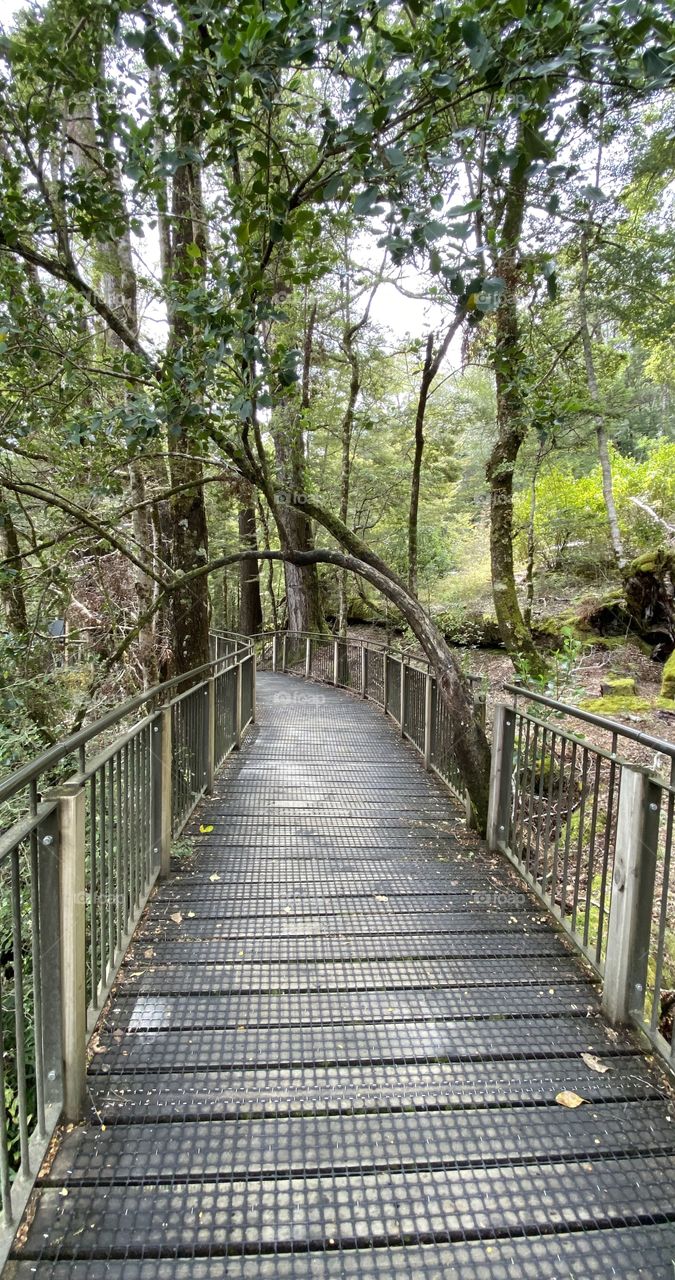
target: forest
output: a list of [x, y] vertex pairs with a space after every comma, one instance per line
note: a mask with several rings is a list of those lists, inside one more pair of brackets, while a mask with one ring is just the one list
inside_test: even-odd
[[[0, 762], [5, 772], [121, 699], [208, 661], [210, 626], [252, 635], [267, 631], [381, 634], [425, 653], [460, 724], [471, 719], [466, 673], [518, 679], [669, 732], [675, 719], [675, 50], [672, 5], [644, 0], [325, 1], [245, 0], [231, 4], [112, 0], [54, 0], [13, 11], [0, 37], [0, 480], [2, 707]], [[478, 725], [463, 736], [464, 772], [484, 778], [487, 744]]]

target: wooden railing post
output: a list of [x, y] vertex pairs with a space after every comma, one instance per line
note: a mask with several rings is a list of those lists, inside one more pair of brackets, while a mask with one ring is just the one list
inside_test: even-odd
[[86, 1095], [86, 1054], [87, 1030], [85, 948], [86, 892], [85, 865], [85, 791], [79, 782], [64, 784], [48, 793], [48, 798], [58, 800], [58, 855], [59, 879], [61, 1054], [62, 1058], [63, 1116], [67, 1122], [78, 1123], [84, 1114]]
[[432, 699], [433, 691], [432, 676], [430, 672], [427, 672], [425, 682], [424, 726], [424, 766], [428, 771], [431, 767], [432, 727]]
[[611, 1022], [618, 1023], [627, 1021], [631, 1012], [640, 1013], [644, 1006], [649, 954], [659, 830], [661, 788], [642, 770], [623, 765], [621, 778], [607, 940], [602, 1008]]
[[216, 679], [212, 677], [207, 680], [205, 690], [206, 700], [205, 747], [205, 794], [210, 795], [213, 791], [215, 768], [216, 715]]
[[160, 877], [169, 876], [172, 838], [172, 732], [171, 705], [161, 707], [153, 722], [151, 741], [151, 774], [152, 838], [153, 856], [158, 864]]
[[494, 713], [488, 813], [486, 837], [489, 848], [494, 852], [506, 846], [512, 797], [512, 771], [516, 713], [512, 707], [499, 703], [495, 706]]

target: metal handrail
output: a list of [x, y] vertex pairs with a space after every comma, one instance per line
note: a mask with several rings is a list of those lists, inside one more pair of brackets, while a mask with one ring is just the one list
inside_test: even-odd
[[515, 699], [522, 697], [529, 701], [535, 702], [567, 715], [591, 724], [619, 737], [623, 737], [668, 756], [675, 761], [675, 743], [632, 729], [626, 725], [608, 718], [559, 701], [548, 696], [534, 692], [519, 684], [505, 683], [503, 687], [504, 691], [513, 695]]
[[[58, 1119], [78, 1120], [84, 1105], [87, 1040], [104, 1005], [148, 897], [158, 877], [169, 873], [172, 841], [179, 835], [202, 796], [212, 788], [215, 771], [241, 742], [243, 732], [255, 718], [255, 646], [250, 638], [221, 633], [214, 636], [216, 658], [137, 695], [35, 758], [0, 783], [0, 802], [21, 795], [20, 811], [0, 837], [0, 892], [6, 895], [12, 924], [11, 967], [2, 971], [3, 997], [0, 1019], [0, 1269]], [[84, 746], [140, 709], [146, 710], [99, 750], [86, 755]], [[73, 772], [53, 790], [45, 789], [45, 779], [56, 764], [70, 764], [74, 753]], [[229, 651], [217, 656], [223, 642]]]
[[159, 697], [165, 702], [164, 695], [180, 685], [212, 672], [225, 669], [225, 664], [236, 662], [239, 656], [239, 647], [243, 651], [241, 656], [248, 656], [253, 650], [253, 641], [243, 636], [236, 637], [226, 634], [224, 638], [238, 640], [238, 648], [233, 652], [155, 686], [127, 700], [84, 728], [55, 744], [0, 782], [0, 804], [10, 799], [18, 792], [50, 769], [61, 760], [77, 751], [91, 740], [122, 721], [128, 716]]

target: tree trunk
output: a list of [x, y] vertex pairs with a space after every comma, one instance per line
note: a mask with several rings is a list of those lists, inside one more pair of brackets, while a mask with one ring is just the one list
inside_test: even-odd
[[[240, 575], [239, 618], [238, 632], [245, 635], [259, 634], [263, 627], [263, 619], [260, 588], [260, 581], [258, 560], [247, 561], [241, 560], [239, 568]], [[238, 516], [239, 542], [242, 549], [258, 550], [255, 509], [250, 497], [240, 503]]]
[[[129, 466], [131, 493], [134, 509], [132, 516], [133, 535], [138, 551], [142, 554], [152, 547], [154, 542], [154, 532], [149, 507], [146, 503], [146, 489], [142, 468], [138, 459], [133, 459]], [[145, 689], [153, 687], [158, 681], [158, 668], [155, 627], [151, 619], [140, 628], [138, 640], [139, 655], [143, 676], [143, 685]], [[136, 570], [137, 613], [141, 618], [151, 608], [155, 594], [155, 582], [144, 570]]]
[[487, 465], [486, 472], [490, 488], [490, 541], [492, 584], [495, 610], [503, 642], [514, 662], [525, 665], [531, 675], [541, 675], [547, 670], [522, 614], [515, 583], [513, 548], [513, 477], [518, 454], [527, 430], [523, 389], [524, 374], [517, 305], [518, 253], [527, 183], [525, 179], [514, 174], [507, 191], [501, 253], [495, 261], [495, 274], [504, 281], [504, 289], [495, 319], [496, 333], [494, 363], [497, 398], [497, 438]]
[[429, 390], [431, 384], [433, 355], [434, 336], [431, 332], [427, 338], [425, 356], [415, 421], [414, 451], [412, 472], [408, 521], [408, 586], [413, 595], [417, 595], [418, 587], [418, 522], [420, 487], [424, 445], [424, 423]]
[[27, 611], [23, 587], [19, 543], [11, 513], [4, 500], [0, 496], [0, 558], [3, 562], [0, 580], [0, 594], [4, 614], [9, 631], [18, 639], [25, 643], [28, 631]]
[[[172, 562], [175, 573], [182, 575], [208, 560], [208, 534], [203, 487], [203, 470], [193, 433], [185, 424], [183, 413], [194, 405], [194, 392], [186, 385], [169, 428], [169, 468], [172, 487], [190, 486], [172, 495], [171, 508], [173, 531]], [[172, 610], [176, 664], [179, 672], [186, 672], [210, 661], [208, 580], [204, 575], [172, 594]], [[172, 247], [173, 279], [177, 284], [188, 287], [194, 271], [194, 262], [190, 251], [193, 245], [199, 245], [202, 255], [200, 261], [204, 270], [203, 233], [203, 217], [195, 212], [197, 185], [191, 163], [184, 163], [174, 173], [172, 207], [174, 235]], [[192, 324], [181, 311], [170, 313], [169, 357], [188, 357], [192, 336]]]
[[[354, 344], [355, 335], [361, 325], [350, 325], [346, 328], [343, 340], [343, 346], [350, 368], [350, 380], [347, 404], [343, 418], [341, 432], [340, 518], [344, 524], [348, 524], [351, 472], [351, 449], [355, 410], [361, 384], [360, 365], [358, 354]], [[346, 637], [347, 632], [348, 596], [348, 573], [344, 570], [339, 574], [338, 632], [341, 637]]]
[[[287, 421], [276, 426], [273, 433], [280, 482], [283, 492], [278, 498], [274, 511], [282, 550], [310, 551], [314, 549], [311, 521], [301, 509], [291, 506], [291, 502], [298, 501], [301, 505], [306, 493], [305, 457], [304, 442], [301, 426], [292, 414], [288, 405], [280, 405], [278, 416], [286, 409]], [[321, 632], [325, 630], [318, 572], [315, 564], [301, 565], [285, 562], [285, 575], [288, 627], [289, 632]]]
[[596, 435], [598, 454], [601, 470], [603, 495], [610, 532], [611, 543], [615, 562], [621, 573], [625, 570], [627, 562], [614, 499], [612, 470], [608, 439], [603, 419], [593, 353], [592, 342], [588, 319], [587, 296], [587, 288], [589, 269], [588, 240], [588, 232], [585, 227], [581, 237], [581, 272], [579, 286], [579, 320], [588, 390], [591, 399], [596, 407]]

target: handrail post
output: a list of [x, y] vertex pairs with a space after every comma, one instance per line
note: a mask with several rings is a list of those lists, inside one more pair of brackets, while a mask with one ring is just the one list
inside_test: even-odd
[[307, 636], [305, 647], [305, 678], [308, 679], [311, 673], [311, 637]]
[[491, 851], [498, 851], [506, 846], [508, 834], [507, 830], [512, 798], [512, 768], [516, 715], [514, 709], [503, 704], [499, 703], [495, 706], [494, 715], [486, 840]]
[[388, 686], [389, 682], [388, 677], [388, 659], [389, 655], [385, 649], [383, 656], [383, 709], [385, 717], [388, 713], [387, 709], [388, 697]]
[[287, 658], [287, 637], [285, 631], [282, 637], [282, 672], [286, 672]]
[[431, 766], [432, 724], [432, 697], [433, 689], [431, 672], [427, 671], [425, 681], [424, 727], [424, 763], [425, 769], [430, 770]]
[[361, 695], [363, 698], [367, 698], [368, 664], [368, 647], [362, 641], [360, 651], [360, 673]]
[[59, 886], [61, 1045], [64, 1119], [73, 1123], [79, 1122], [84, 1113], [86, 1094], [86, 1063], [87, 1025], [85, 951], [86, 941], [85, 925], [86, 913], [85, 846], [86, 809], [84, 789], [78, 782], [64, 784], [45, 794], [45, 798], [56, 799], [58, 804], [58, 850]]
[[207, 680], [205, 692], [206, 697], [205, 746], [205, 794], [210, 795], [213, 791], [215, 768], [216, 715], [216, 689], [215, 678], [211, 677]]
[[255, 652], [251, 655], [251, 724], [255, 724], [256, 720], [256, 690], [257, 664]]
[[486, 727], [486, 695], [482, 692], [473, 695], [473, 703], [474, 715], [477, 722], [484, 731]]
[[242, 725], [242, 666], [241, 662], [237, 662], [236, 667], [235, 712], [234, 737], [233, 750], [239, 750], [241, 745]]
[[405, 736], [406, 691], [406, 675], [407, 667], [403, 655], [400, 660], [400, 705], [399, 709], [400, 719], [400, 727], [401, 737]]
[[624, 765], [621, 776], [605, 965], [605, 976], [602, 1003], [604, 1012], [612, 1023], [626, 1022], [633, 1011], [641, 1013], [644, 1007], [649, 955], [659, 831], [661, 788], [645, 771]]
[[333, 685], [337, 686], [339, 682], [339, 641], [335, 638], [333, 646]]
[[153, 722], [151, 740], [151, 793], [152, 815], [152, 839], [153, 855], [159, 866], [160, 877], [168, 876], [170, 868], [172, 833], [172, 725], [171, 704], [160, 709]]
[[275, 632], [272, 639], [272, 670], [275, 674], [277, 670], [277, 633]]
[[63, 1085], [61, 1007], [60, 873], [59, 844], [59, 812], [58, 805], [41, 823], [37, 832], [38, 903], [39, 977], [42, 1008], [41, 1049], [43, 1102], [45, 1106], [61, 1103]]

